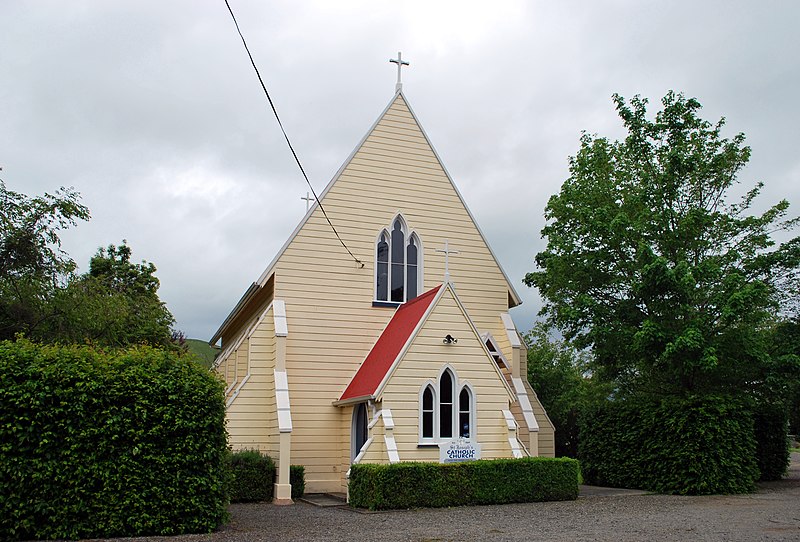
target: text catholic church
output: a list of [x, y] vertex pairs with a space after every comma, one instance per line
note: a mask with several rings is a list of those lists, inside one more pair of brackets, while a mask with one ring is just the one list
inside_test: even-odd
[[240, 300], [210, 342], [223, 341], [214, 369], [226, 380], [228, 428], [233, 449], [256, 448], [268, 453], [279, 464], [275, 499], [290, 500], [289, 464], [305, 466], [307, 492], [345, 492], [348, 468], [355, 462], [442, 461], [445, 448], [457, 458], [490, 458], [554, 455], [553, 428], [526, 376], [526, 348], [507, 311], [521, 302], [403, 94], [398, 75], [397, 93], [318, 199], [349, 249], [364, 261], [357, 265], [334, 234], [317, 202], [312, 206], [276, 257]]

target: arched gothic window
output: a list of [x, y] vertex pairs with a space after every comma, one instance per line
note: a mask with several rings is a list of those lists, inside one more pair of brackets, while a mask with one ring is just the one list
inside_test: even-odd
[[367, 412], [366, 403], [359, 403], [354, 407], [351, 428], [351, 463], [357, 457], [368, 438], [368, 427], [369, 421]]
[[449, 439], [453, 437], [454, 413], [453, 407], [454, 391], [454, 380], [452, 374], [449, 369], [446, 369], [439, 378], [439, 391], [440, 395], [439, 408], [439, 435], [440, 439]]
[[434, 439], [435, 414], [435, 393], [432, 385], [430, 384], [426, 386], [422, 396], [421, 432], [422, 439]]
[[459, 408], [458, 421], [459, 437], [469, 439], [472, 425], [472, 417], [471, 415], [472, 409], [471, 390], [465, 386], [461, 390], [459, 396]]
[[388, 278], [389, 246], [387, 233], [385, 231], [381, 233], [376, 250], [376, 299], [380, 301], [388, 301]]
[[457, 377], [452, 369], [447, 367], [441, 373], [436, 383], [428, 381], [423, 387], [420, 394], [420, 405], [419, 435], [421, 444], [434, 443], [454, 438], [475, 439], [475, 404], [473, 392], [468, 383], [459, 384]]
[[418, 278], [418, 250], [414, 235], [409, 237], [406, 249], [406, 299], [411, 300], [417, 296]]
[[409, 231], [402, 217], [398, 215], [393, 221], [391, 227], [383, 230], [379, 235], [376, 244], [376, 261], [375, 300], [381, 302], [402, 303], [417, 297], [422, 282], [420, 240], [416, 233]]

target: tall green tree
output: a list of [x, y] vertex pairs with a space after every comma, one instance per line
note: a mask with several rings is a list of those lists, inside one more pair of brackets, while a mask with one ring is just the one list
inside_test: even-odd
[[20, 332], [31, 336], [55, 317], [52, 302], [54, 296], [72, 277], [76, 266], [74, 261], [61, 249], [60, 232], [82, 220], [89, 220], [89, 209], [80, 203], [79, 194], [72, 189], [62, 188], [54, 194], [31, 197], [7, 189], [5, 183], [0, 179], [0, 339], [10, 339]]
[[115, 347], [133, 344], [148, 344], [156, 346], [173, 347], [173, 333], [171, 327], [175, 319], [157, 294], [160, 283], [155, 275], [156, 269], [154, 264], [144, 261], [137, 263], [131, 262], [132, 249], [124, 241], [120, 246], [110, 245], [106, 248], [100, 248], [90, 261], [88, 272], [73, 279], [53, 300], [60, 317], [53, 320], [54, 325], [47, 330], [50, 339], [57, 339], [63, 342], [86, 342]]
[[797, 291], [800, 241], [797, 237], [778, 245], [771, 235], [777, 231], [793, 231], [799, 219], [787, 219], [788, 201], [782, 200], [759, 215], [750, 211], [763, 186], [760, 182], [738, 199], [732, 196], [738, 175], [751, 157], [743, 133], [728, 139], [722, 136], [723, 119], [714, 124], [699, 118], [700, 102], [670, 91], [662, 100], [662, 108], [651, 121], [647, 115], [647, 100], [637, 96], [628, 102], [617, 94], [613, 99], [628, 135], [621, 141], [583, 134], [578, 153], [569, 159], [570, 175], [557, 195], [551, 197], [545, 211], [547, 224], [542, 231], [548, 247], [535, 257], [539, 269], [525, 276], [525, 284], [538, 288], [545, 302], [542, 314], [579, 348], [592, 348], [595, 373], [615, 383], [618, 393], [688, 394], [739, 389], [756, 393], [765, 379], [763, 372], [771, 360], [765, 330], [783, 304]]

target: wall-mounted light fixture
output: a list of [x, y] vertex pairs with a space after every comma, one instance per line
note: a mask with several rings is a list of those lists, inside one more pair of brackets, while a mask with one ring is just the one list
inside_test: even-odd
[[449, 334], [447, 334], [443, 341], [444, 344], [452, 344], [457, 343], [458, 340]]

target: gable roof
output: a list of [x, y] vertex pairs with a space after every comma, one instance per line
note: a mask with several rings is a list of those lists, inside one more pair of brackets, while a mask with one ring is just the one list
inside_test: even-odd
[[373, 397], [381, 384], [417, 328], [432, 305], [437, 293], [444, 287], [440, 285], [399, 307], [391, 319], [340, 398], [338, 402], [351, 402], [356, 399]]
[[[319, 195], [319, 200], [323, 200], [328, 193], [393, 105], [400, 100], [411, 115], [430, 149], [472, 222], [507, 284], [509, 295], [509, 301], [514, 303], [514, 306], [521, 304], [522, 300], [500, 264], [485, 236], [443, 163], [402, 91], [398, 90], [367, 132], [350, 154], [325, 188]], [[301, 221], [261, 275], [250, 287], [231, 313], [227, 317], [209, 342], [213, 344], [221, 337], [226, 328], [233, 324], [242, 313], [252, 312], [258, 308], [255, 302], [251, 302], [274, 274], [275, 268], [279, 260], [319, 206], [316, 200], [310, 207]]]
[[336, 407], [374, 399], [380, 396], [392, 375], [399, 365], [401, 360], [422, 328], [425, 321], [434, 310], [446, 291], [450, 292], [453, 300], [460, 310], [478, 342], [485, 352], [487, 361], [491, 363], [499, 379], [511, 398], [515, 398], [515, 394], [495, 363], [473, 322], [469, 316], [455, 291], [452, 282], [448, 281], [399, 307], [339, 399], [333, 403]]

